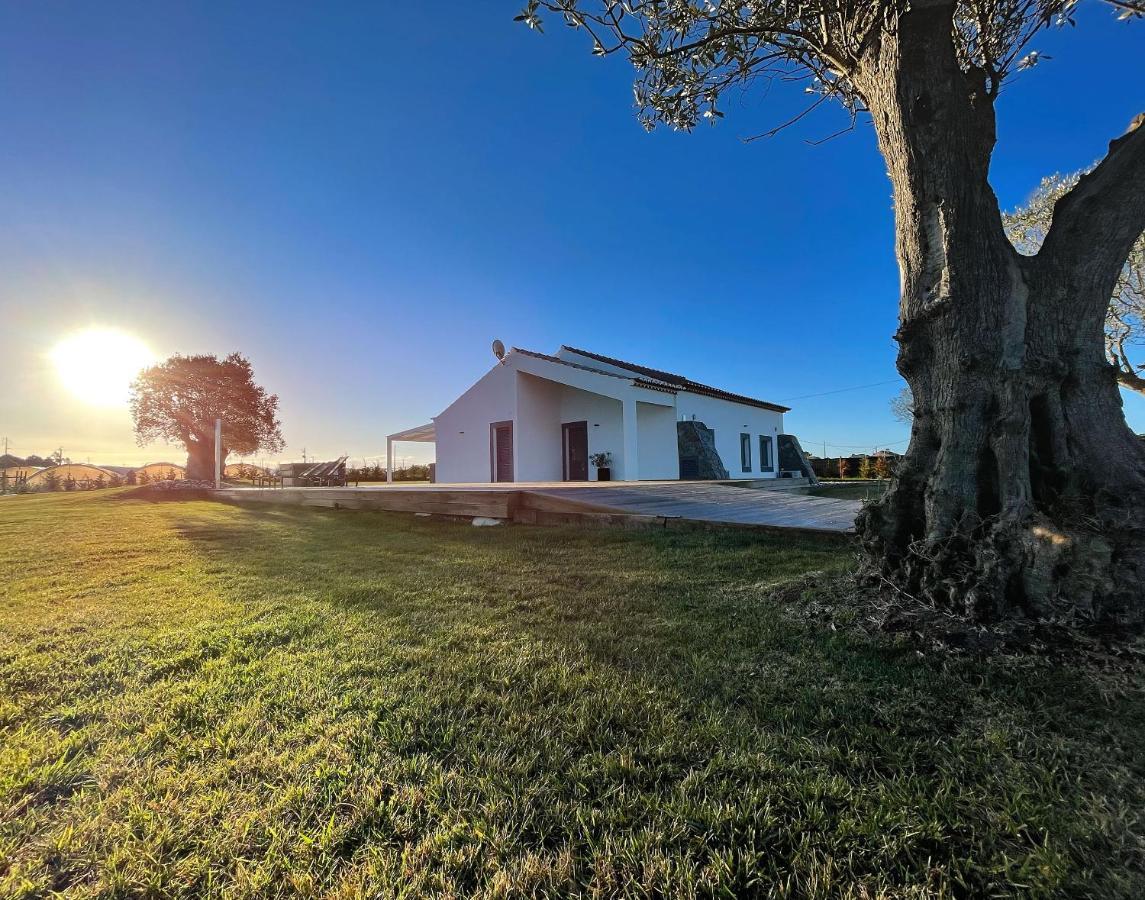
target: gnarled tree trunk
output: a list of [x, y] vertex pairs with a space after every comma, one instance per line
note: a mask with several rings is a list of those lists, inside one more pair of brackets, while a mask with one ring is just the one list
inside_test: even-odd
[[1107, 159], [1060, 203], [1051, 232], [1037, 257], [1020, 257], [1004, 234], [998, 204], [986, 177], [995, 140], [993, 98], [985, 73], [961, 69], [951, 40], [953, 3], [916, 0], [891, 31], [869, 48], [855, 80], [869, 106], [891, 180], [896, 208], [896, 248], [902, 277], [898, 366], [914, 393], [914, 417], [910, 446], [887, 497], [864, 512], [858, 525], [873, 579], [977, 618], [1079, 616], [1123, 624], [1145, 622], [1145, 450], [1124, 422], [1114, 369], [1104, 357], [1103, 323], [1114, 280], [1145, 220], [1145, 128], [1116, 141]]
[[[213, 481], [215, 476], [214, 439], [213, 434], [205, 438], [189, 438], [186, 443], [188, 453], [187, 462], [187, 478], [191, 480]], [[228, 452], [224, 443], [222, 454], [222, 460], [224, 467]]]

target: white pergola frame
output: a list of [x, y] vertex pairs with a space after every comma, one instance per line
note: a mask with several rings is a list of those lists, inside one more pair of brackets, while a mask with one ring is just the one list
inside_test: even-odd
[[392, 484], [394, 467], [393, 460], [393, 446], [396, 441], [403, 441], [425, 443], [436, 443], [436, 434], [434, 422], [426, 424], [388, 435], [387, 440], [387, 482]]

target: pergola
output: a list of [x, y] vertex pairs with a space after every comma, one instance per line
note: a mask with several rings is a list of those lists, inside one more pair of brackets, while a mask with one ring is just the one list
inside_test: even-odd
[[387, 481], [393, 483], [393, 445], [397, 441], [432, 443], [436, 442], [435, 424], [431, 422], [426, 424], [388, 435], [387, 440]]

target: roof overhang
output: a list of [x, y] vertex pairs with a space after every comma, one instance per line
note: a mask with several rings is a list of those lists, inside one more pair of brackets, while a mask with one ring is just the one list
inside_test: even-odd
[[387, 439], [391, 441], [430, 442], [436, 442], [435, 424], [431, 422], [426, 424], [388, 435]]

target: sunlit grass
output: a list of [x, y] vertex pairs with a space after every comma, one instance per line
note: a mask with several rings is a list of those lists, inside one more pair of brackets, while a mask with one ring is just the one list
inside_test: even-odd
[[813, 570], [839, 571], [850, 563], [845, 545], [738, 532], [645, 532], [517, 527], [485, 528], [381, 514], [128, 500], [105, 493], [4, 498], [0, 512], [0, 896], [146, 896], [650, 896], [737, 895], [895, 897], [1011, 895], [1133, 897], [1145, 894], [1145, 702], [1140, 675], [1090, 673], [1034, 658], [981, 661], [919, 654], [908, 643], [874, 642], [823, 629], [767, 598], [769, 589]]

